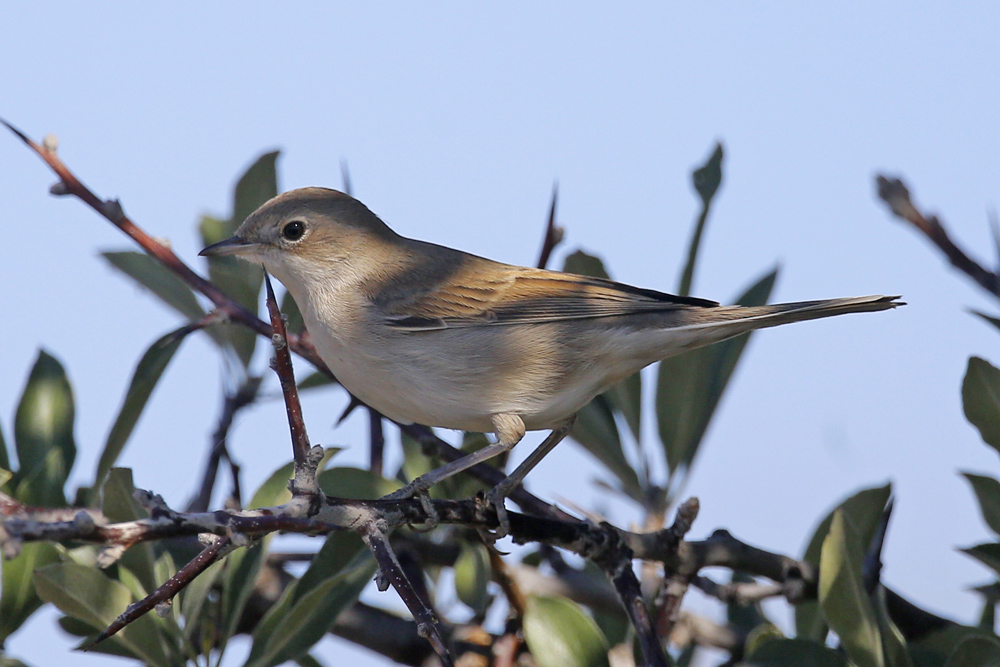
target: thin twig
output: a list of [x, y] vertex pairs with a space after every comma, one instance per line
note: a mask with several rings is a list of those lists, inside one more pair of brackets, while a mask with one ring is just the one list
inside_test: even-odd
[[953, 242], [938, 217], [921, 213], [913, 203], [908, 189], [901, 179], [877, 175], [876, 180], [878, 195], [888, 206], [893, 214], [911, 224], [935, 244], [953, 265], [994, 296], [1000, 299], [1000, 276], [996, 272], [990, 271], [968, 256], [966, 252]]
[[[197, 512], [206, 511], [209, 507], [217, 476], [218, 466], [222, 458], [229, 461], [231, 468], [239, 469], [232, 461], [227, 448], [228, 434], [237, 413], [255, 401], [261, 382], [260, 377], [250, 377], [235, 394], [229, 394], [225, 396], [222, 413], [212, 439], [213, 443], [198, 494], [189, 504], [187, 510]], [[234, 487], [238, 486], [238, 478], [234, 472]]]
[[[0, 492], [0, 507], [6, 512], [0, 519], [0, 550], [6, 552], [8, 544], [36, 541], [77, 542], [130, 546], [138, 542], [202, 534], [259, 536], [280, 531], [306, 534], [322, 534], [337, 530], [360, 531], [363, 519], [378, 515], [388, 528], [427, 523], [430, 518], [419, 499], [389, 500], [359, 500], [325, 497], [316, 516], [304, 516], [302, 505], [291, 502], [284, 506], [239, 511], [223, 510], [201, 513], [154, 512], [150, 518], [111, 524], [99, 511], [26, 507]], [[635, 533], [615, 528], [635, 559], [659, 561], [671, 570], [697, 573], [705, 567], [721, 567], [772, 580], [784, 586], [786, 598], [793, 604], [817, 598], [818, 570], [812, 564], [751, 546], [720, 529], [703, 541], [677, 541], [670, 528], [653, 533]], [[537, 543], [565, 549], [583, 556], [601, 553], [608, 543], [607, 528], [584, 522], [534, 516], [509, 511], [512, 538], [516, 544]], [[473, 500], [432, 500], [434, 514], [442, 524], [491, 529], [497, 526], [495, 511]], [[909, 640], [954, 624], [913, 606], [892, 591], [886, 590], [890, 615]]]
[[287, 415], [291, 436], [295, 464], [304, 464], [311, 446], [309, 441], [304, 422], [287, 341], [287, 335], [284, 322], [271, 283], [269, 275], [265, 272], [264, 277], [266, 292], [266, 300], [272, 328], [272, 341], [275, 352], [273, 367], [278, 376], [285, 402]]
[[370, 462], [369, 469], [375, 474], [381, 476], [383, 473], [383, 461], [385, 440], [383, 426], [383, 417], [375, 408], [368, 407], [370, 440], [369, 445]]
[[381, 526], [378, 520], [368, 520], [361, 527], [361, 536], [373, 554], [380, 569], [380, 577], [394, 588], [417, 622], [418, 633], [430, 642], [442, 663], [446, 667], [453, 667], [453, 661], [438, 626], [438, 622], [428, 604], [418, 593], [403, 571], [395, 554], [390, 546], [385, 526]]
[[[662, 636], [669, 637], [673, 628], [680, 616], [681, 603], [691, 581], [699, 573], [697, 568], [685, 567], [683, 565], [679, 567], [668, 567], [658, 595], [654, 603], [654, 609], [658, 619], [658, 627]], [[665, 532], [670, 544], [680, 545], [697, 516], [700, 506], [697, 498], [691, 498], [678, 507], [674, 522]]]
[[165, 601], [170, 600], [217, 560], [233, 543], [227, 538], [216, 538], [192, 560], [180, 569], [169, 579], [152, 593], [132, 604], [113, 622], [92, 641], [84, 647], [85, 651], [112, 636]]
[[636, 631], [643, 659], [643, 664], [647, 667], [666, 667], [667, 661], [662, 644], [653, 625], [643, 597], [640, 585], [632, 566], [633, 553], [625, 543], [617, 529], [605, 522], [601, 525], [607, 540], [593, 553], [588, 555], [606, 574], [611, 581], [633, 626]]
[[721, 584], [707, 577], [699, 575], [692, 579], [691, 584], [707, 595], [715, 598], [725, 603], [731, 603], [741, 606], [753, 604], [772, 597], [784, 596], [785, 590], [783, 584], [773, 583], [745, 582], [733, 582], [726, 584]]

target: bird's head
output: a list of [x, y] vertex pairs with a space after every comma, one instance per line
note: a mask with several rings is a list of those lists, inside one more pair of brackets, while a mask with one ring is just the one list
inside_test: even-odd
[[363, 204], [349, 195], [331, 189], [311, 187], [289, 191], [265, 203], [243, 222], [232, 237], [204, 248], [199, 254], [205, 256], [235, 256], [264, 265], [265, 269], [295, 291], [294, 283], [309, 285], [313, 279], [325, 280], [344, 276], [378, 260], [399, 237]]

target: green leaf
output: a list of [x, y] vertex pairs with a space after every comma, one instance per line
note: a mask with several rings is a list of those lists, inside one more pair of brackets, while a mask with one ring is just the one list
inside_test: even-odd
[[17, 498], [27, 504], [55, 507], [65, 505], [63, 488], [76, 456], [76, 447], [73, 436], [74, 404], [73, 392], [63, 367], [58, 360], [42, 350], [33, 366], [16, 412], [15, 423], [15, 440], [19, 461], [18, 482], [22, 488], [17, 491]]
[[485, 613], [489, 601], [488, 586], [492, 576], [489, 555], [485, 546], [480, 543], [462, 542], [460, 550], [460, 554], [454, 565], [455, 583], [456, 592], [460, 600], [480, 616]]
[[[869, 545], [891, 494], [891, 484], [883, 486], [861, 490], [843, 501], [823, 519], [815, 530], [802, 559], [815, 565], [819, 565], [824, 541], [830, 529], [834, 515], [839, 509], [849, 521], [860, 541], [864, 545]], [[796, 632], [799, 638], [813, 639], [821, 642], [825, 640], [828, 628], [824, 622], [817, 603], [813, 602], [804, 602], [795, 607]]]
[[[154, 567], [154, 580], [161, 585], [175, 575], [178, 569], [172, 555], [169, 551], [164, 551], [164, 553], [155, 560]], [[175, 623], [180, 620], [180, 610], [178, 604], [171, 604], [171, 612], [172, 618]]]
[[376, 499], [395, 491], [403, 486], [396, 480], [390, 480], [375, 474], [369, 470], [351, 467], [338, 467], [324, 471], [318, 475], [318, 482], [321, 489], [324, 493], [341, 498], [356, 499]]
[[910, 657], [906, 640], [899, 628], [890, 617], [886, 603], [886, 595], [884, 586], [878, 586], [873, 601], [873, 609], [875, 613], [880, 634], [884, 648], [884, 659], [887, 667], [913, 667], [913, 663]]
[[604, 395], [599, 395], [578, 412], [570, 436], [604, 464], [610, 472], [616, 476], [621, 483], [623, 491], [636, 500], [641, 500], [644, 494], [638, 475], [625, 457], [613, 410], [609, 401]]
[[687, 260], [683, 269], [678, 291], [680, 295], [685, 296], [690, 295], [699, 249], [713, 199], [721, 183], [722, 177], [721, 165], [723, 156], [723, 149], [721, 144], [717, 143], [713, 153], [705, 164], [692, 173], [692, 180], [695, 188], [702, 200], [703, 207], [696, 222], [688, 250]]
[[309, 567], [299, 580], [298, 588], [292, 598], [292, 602], [297, 602], [306, 593], [343, 570], [352, 567], [359, 556], [371, 556], [363, 541], [357, 533], [347, 532], [335, 532], [328, 535], [319, 551], [314, 556]]
[[752, 654], [758, 650], [765, 644], [786, 638], [785, 636], [777, 626], [769, 622], [765, 622], [756, 626], [748, 633], [746, 641], [746, 649], [747, 653]]
[[623, 415], [634, 437], [637, 442], [641, 440], [641, 408], [642, 388], [641, 373], [635, 373], [610, 389], [603, 394], [608, 400], [614, 411]]
[[[248, 262], [232, 256], [211, 256], [207, 258], [210, 281], [254, 314], [258, 312], [260, 291], [263, 279], [263, 269], [259, 264]], [[257, 334], [246, 327], [233, 324], [224, 324], [212, 328], [221, 339], [227, 341], [236, 352], [244, 366], [248, 365], [255, 349]], [[221, 220], [203, 215], [199, 225], [203, 243], [207, 246], [230, 237], [235, 229], [231, 221]]]
[[[604, 464], [620, 481], [623, 489], [631, 498], [642, 499], [643, 491], [637, 474], [624, 455], [615, 417], [615, 412], [622, 413], [638, 441], [640, 432], [641, 398], [641, 376], [637, 373], [600, 395], [579, 411], [571, 436]], [[563, 272], [605, 279], [609, 279], [609, 274], [600, 258], [578, 250], [565, 258]]]
[[981, 358], [973, 356], [969, 360], [962, 388], [963, 407], [966, 417], [979, 431], [984, 442], [1000, 452], [1000, 370]]
[[194, 321], [204, 316], [205, 312], [198, 301], [193, 290], [172, 271], [148, 254], [130, 251], [102, 252], [101, 254], [111, 265], [111, 266], [129, 276], [143, 287], [149, 290], [166, 304], [188, 319]]
[[298, 384], [298, 389], [303, 390], [326, 386], [334, 385], [334, 380], [325, 373], [318, 371], [314, 371], [307, 376], [300, 382]]
[[961, 474], [969, 481], [976, 495], [984, 520], [994, 533], [1000, 534], [1000, 481], [994, 478], [965, 472]]
[[1000, 543], [986, 543], [962, 549], [960, 550], [978, 560], [985, 565], [993, 569], [995, 573], [1000, 573]]
[[996, 636], [991, 632], [985, 632], [973, 627], [950, 623], [941, 629], [932, 632], [910, 642], [909, 651], [915, 665], [922, 667], [934, 667], [946, 664], [949, 657], [953, 655], [960, 644], [971, 637], [986, 637], [996, 641]]
[[305, 327], [304, 320], [300, 309], [294, 298], [290, 292], [286, 291], [282, 298], [280, 310], [287, 318], [286, 329], [289, 333], [300, 334], [304, 331]]
[[[200, 646], [206, 653], [210, 650], [217, 631], [217, 615], [209, 595], [213, 590], [224, 571], [226, 566], [225, 561], [217, 561], [210, 566], [183, 589], [179, 597], [181, 615], [184, 617], [184, 637], [186, 642], [193, 642], [197, 636], [209, 646]], [[179, 600], [175, 597], [175, 606]]]
[[271, 536], [267, 536], [245, 548], [239, 549], [227, 556], [223, 579], [221, 605], [221, 622], [222, 630], [220, 651], [237, 630], [244, 609], [253, 592], [258, 573], [266, 555]]
[[[2, 424], [0, 424], [0, 470], [11, 472], [13, 472], [5, 439], [3, 433]], [[0, 487], [2, 487], [5, 482], [0, 481]]]
[[849, 663], [843, 655], [817, 642], [799, 639], [779, 639], [764, 643], [750, 655], [746, 662], [749, 667], [848, 667]]
[[289, 462], [276, 470], [261, 486], [254, 494], [246, 509], [254, 509], [279, 505], [284, 503], [291, 499], [291, 494], [288, 490], [288, 485], [294, 473], [294, 462]]
[[605, 279], [610, 279], [609, 275], [601, 259], [595, 256], [589, 254], [581, 250], [577, 250], [565, 258], [563, 268], [563, 272]]
[[342, 611], [354, 603], [374, 574], [377, 565], [356, 534], [349, 533], [332, 533], [301, 580], [287, 589], [277, 604], [272, 607], [254, 630], [252, 647], [248, 665], [255, 667], [275, 665], [304, 656], [331, 628]]
[[884, 667], [883, 645], [876, 617], [863, 583], [862, 570], [864, 547], [861, 540], [842, 510], [836, 510], [829, 531], [823, 543], [820, 561], [819, 600], [826, 620], [839, 637], [851, 660], [859, 667]]
[[[744, 334], [715, 344], [686, 352], [662, 361], [658, 370], [656, 405], [659, 433], [671, 474], [691, 466], [710, 422], [748, 341], [750, 334]], [[737, 303], [746, 306], [766, 304], [778, 275], [776, 268], [758, 280], [737, 298]]]
[[1000, 667], [1000, 642], [996, 638], [979, 636], [970, 636], [961, 641], [949, 658], [944, 667]]
[[704, 165], [693, 171], [692, 176], [693, 185], [701, 198], [704, 205], [708, 206], [715, 195], [722, 181], [722, 161], [724, 154], [722, 143], [716, 143], [712, 154]]
[[[207, 216], [203, 216], [199, 226], [203, 242], [209, 245], [231, 237], [244, 219], [265, 202], [277, 195], [277, 185], [275, 163], [279, 153], [275, 151], [261, 155], [238, 180], [233, 196], [233, 213], [230, 219], [222, 220]], [[234, 257], [208, 257], [209, 275], [211, 281], [253, 313], [258, 313], [259, 296], [263, 278], [263, 271], [259, 264], [246, 262]], [[245, 367], [254, 353], [257, 337], [254, 332], [243, 326], [225, 325], [220, 328], [223, 334], [232, 344]]]
[[0, 650], [7, 637], [20, 627], [23, 623], [42, 603], [35, 591], [32, 575], [34, 570], [54, 562], [58, 561], [58, 553], [53, 545], [43, 542], [24, 543], [17, 558], [0, 562], [0, 635]]
[[[148, 513], [141, 508], [134, 498], [135, 488], [131, 470], [126, 468], [111, 468], [101, 491], [101, 510], [110, 521], [116, 523], [148, 518]], [[155, 561], [156, 557], [153, 544], [149, 542], [140, 542], [129, 547], [121, 557], [120, 563], [135, 575], [146, 592], [151, 592], [158, 587], [155, 571]]]
[[546, 597], [531, 595], [528, 599], [523, 620], [523, 630], [525, 639], [538, 667], [605, 667], [609, 666], [608, 653], [609, 647], [606, 639], [594, 621], [578, 604], [564, 597]]
[[277, 196], [278, 192], [276, 169], [276, 160], [281, 151], [273, 151], [262, 154], [245, 172], [240, 178], [235, 188], [233, 204], [233, 228], [228, 235], [232, 235], [236, 228], [254, 211], [269, 200]]
[[182, 328], [165, 335], [153, 343], [138, 362], [118, 415], [109, 433], [97, 467], [93, 488], [100, 488], [108, 472], [120, 456], [152, 393], [167, 367], [183, 341]]
[[[42, 599], [53, 604], [66, 614], [86, 623], [96, 630], [102, 630], [112, 623], [127, 607], [132, 601], [132, 595], [124, 585], [107, 577], [98, 570], [71, 562], [56, 563], [35, 571], [34, 579], [36, 588]], [[116, 643], [134, 657], [150, 665], [170, 665], [169, 660], [159, 640], [159, 630], [154, 619], [148, 615], [144, 615], [105, 641]]]

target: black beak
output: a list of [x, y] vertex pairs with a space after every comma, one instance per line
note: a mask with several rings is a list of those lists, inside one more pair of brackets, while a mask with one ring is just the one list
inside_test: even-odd
[[249, 242], [242, 238], [237, 236], [232, 237], [211, 245], [198, 252], [200, 256], [214, 256], [237, 255], [243, 254], [256, 248], [259, 244]]

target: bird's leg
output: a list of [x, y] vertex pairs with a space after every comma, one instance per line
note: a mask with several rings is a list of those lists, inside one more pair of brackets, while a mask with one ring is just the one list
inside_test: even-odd
[[502, 481], [486, 494], [486, 499], [496, 510], [499, 526], [494, 536], [495, 540], [506, 536], [510, 529], [509, 519], [504, 504], [505, 500], [524, 479], [527, 475], [547, 454], [569, 434], [575, 421], [575, 415], [557, 425], [543, 441], [519, 466]]
[[[386, 497], [390, 499], [403, 499], [415, 497], [426, 497], [427, 491], [436, 484], [476, 465], [508, 451], [522, 439], [525, 433], [524, 423], [519, 416], [512, 414], [493, 415], [492, 420], [497, 436], [498, 441], [418, 477], [402, 488]], [[429, 523], [436, 523], [436, 517], [431, 516]], [[426, 507], [430, 504], [421, 502]]]

